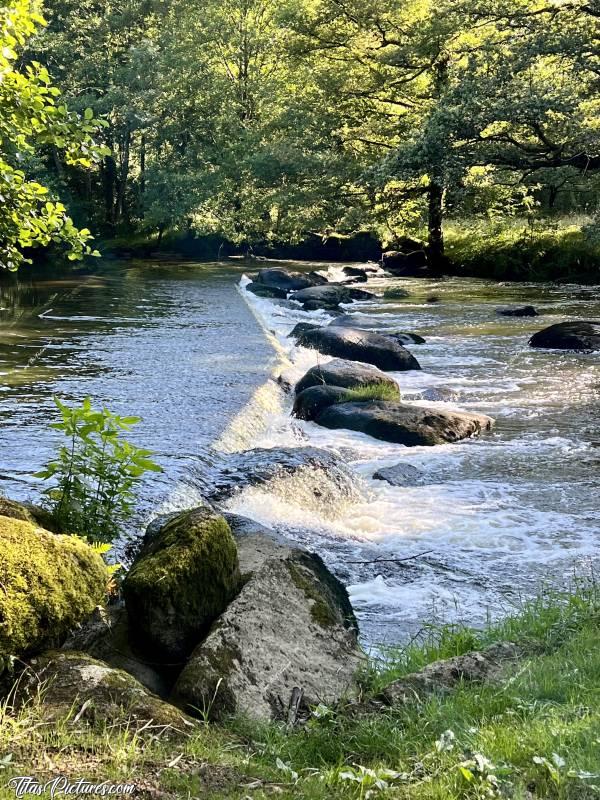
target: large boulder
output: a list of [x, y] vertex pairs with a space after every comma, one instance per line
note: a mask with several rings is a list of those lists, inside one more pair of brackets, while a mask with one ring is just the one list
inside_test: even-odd
[[331, 386], [321, 385], [307, 388], [301, 392], [296, 396], [292, 411], [294, 417], [308, 421], [314, 420], [323, 410], [333, 404], [340, 402], [344, 402], [348, 395], [348, 390], [337, 386]]
[[168, 728], [171, 733], [181, 733], [194, 728], [194, 723], [176, 707], [165, 702], [149, 692], [132, 676], [84, 653], [51, 651], [33, 659], [18, 687], [18, 701], [22, 703], [42, 690], [43, 694], [42, 711], [46, 722], [67, 718], [73, 711], [87, 722], [102, 724], [126, 724], [135, 728], [146, 728], [150, 722], [155, 735], [157, 727]]
[[209, 508], [201, 507], [170, 516], [164, 525], [149, 529], [142, 547], [123, 583], [123, 592], [130, 622], [139, 645], [156, 656], [155, 660], [183, 661], [238, 591], [241, 582], [235, 542], [226, 521]]
[[331, 406], [325, 409], [316, 419], [317, 424], [333, 429], [347, 429], [361, 432], [378, 439], [408, 446], [436, 445], [455, 442], [478, 434], [492, 428], [493, 420], [488, 416], [462, 412], [440, 411], [436, 409], [386, 401], [377, 400], [364, 403], [345, 403]]
[[296, 385], [295, 392], [299, 394], [309, 387], [316, 386], [336, 386], [346, 388], [360, 388], [374, 384], [388, 386], [392, 389], [398, 389], [398, 384], [383, 372], [372, 366], [348, 361], [341, 359], [335, 359], [325, 364], [316, 365], [308, 370]]
[[265, 285], [256, 282], [252, 282], [245, 286], [246, 290], [260, 297], [269, 298], [283, 299], [287, 298], [288, 291], [275, 286]]
[[510, 308], [500, 308], [496, 310], [498, 315], [509, 317], [533, 317], [540, 316], [534, 306], [526, 305], [526, 306]]
[[108, 575], [103, 559], [79, 537], [53, 534], [29, 522], [0, 515], [0, 673], [6, 667], [11, 657], [28, 655], [60, 643], [70, 630], [89, 615], [106, 594]]
[[600, 350], [600, 321], [582, 321], [565, 322], [552, 325], [533, 335], [529, 342], [530, 346], [537, 348], [572, 350]]
[[29, 502], [19, 502], [4, 497], [0, 497], [0, 516], [8, 517], [14, 519], [25, 521], [55, 533], [60, 533], [64, 532], [59, 527], [51, 512], [46, 509]]
[[356, 300], [363, 300], [372, 299], [376, 296], [366, 291], [353, 288], [342, 284], [330, 283], [322, 286], [316, 286], [293, 292], [289, 298], [302, 304], [310, 302], [316, 302], [327, 305], [336, 306], [342, 303], [350, 303]]
[[308, 276], [297, 273], [291, 273], [282, 269], [272, 268], [260, 270], [255, 280], [255, 282], [261, 285], [277, 289], [286, 293], [292, 291], [304, 289], [315, 285], [314, 281]]
[[346, 591], [317, 556], [286, 544], [255, 524], [241, 526], [238, 542], [240, 566], [247, 579], [242, 591], [217, 621], [206, 639], [196, 648], [175, 684], [172, 697], [183, 709], [194, 713], [203, 712], [214, 719], [233, 712], [262, 720], [285, 720], [292, 723], [308, 713], [308, 708], [322, 702], [328, 704], [357, 693], [356, 672], [365, 660], [358, 645], [356, 623]]
[[428, 261], [426, 252], [422, 249], [418, 249], [409, 252], [389, 251], [382, 254], [382, 264], [383, 268], [394, 275], [406, 277], [422, 277], [428, 275]]
[[396, 371], [419, 370], [420, 366], [415, 357], [395, 340], [387, 336], [354, 328], [325, 326], [305, 331], [297, 337], [297, 341], [301, 346], [318, 350], [322, 354], [371, 364], [385, 371]]

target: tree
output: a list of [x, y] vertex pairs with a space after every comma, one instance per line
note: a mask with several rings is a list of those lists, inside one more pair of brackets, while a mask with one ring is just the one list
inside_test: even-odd
[[67, 244], [69, 258], [74, 260], [93, 253], [88, 243], [91, 237], [89, 230], [76, 228], [64, 205], [51, 197], [47, 188], [30, 176], [32, 161], [41, 151], [54, 148], [64, 155], [67, 164], [88, 168], [101, 157], [102, 151], [95, 146], [93, 138], [100, 125], [89, 108], [81, 116], [70, 112], [60, 101], [60, 92], [51, 83], [47, 69], [35, 61], [20, 70], [16, 67], [19, 52], [27, 41], [44, 22], [38, 11], [38, 3], [28, 0], [17, 0], [0, 11], [0, 266], [14, 271], [26, 260], [23, 249], [48, 245], [53, 242]]

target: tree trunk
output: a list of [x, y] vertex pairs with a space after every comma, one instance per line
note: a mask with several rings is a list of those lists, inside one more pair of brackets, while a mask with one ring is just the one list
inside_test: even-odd
[[431, 180], [428, 191], [428, 250], [430, 261], [433, 266], [437, 265], [442, 259], [444, 255], [443, 216], [444, 187], [439, 183]]
[[116, 213], [116, 217], [117, 221], [124, 220], [127, 214], [126, 201], [126, 193], [129, 174], [131, 133], [128, 129], [124, 138], [120, 156], [120, 173], [118, 185], [118, 191]]
[[114, 197], [115, 193], [116, 171], [116, 164], [113, 156], [106, 156], [103, 163], [102, 175], [103, 179], [105, 207], [105, 220], [108, 225], [114, 225], [115, 220], [114, 215], [115, 204]]

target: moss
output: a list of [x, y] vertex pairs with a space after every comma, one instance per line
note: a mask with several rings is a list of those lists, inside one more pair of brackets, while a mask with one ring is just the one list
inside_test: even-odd
[[298, 564], [292, 561], [288, 561], [288, 569], [293, 582], [304, 594], [306, 598], [312, 601], [310, 610], [311, 616], [316, 623], [325, 628], [330, 627], [338, 622], [339, 618], [332, 605], [329, 598], [323, 594], [312, 571], [308, 572], [305, 565]]
[[372, 400], [397, 401], [401, 401], [401, 394], [397, 385], [393, 385], [386, 383], [368, 383], [363, 385], [348, 389], [345, 395], [338, 400], [337, 403], [358, 402], [366, 402]]
[[235, 542], [227, 522], [208, 508], [199, 508], [178, 515], [168, 521], [145, 545], [124, 581], [123, 589], [128, 612], [146, 643], [157, 647], [168, 657], [185, 658], [198, 641], [200, 636], [221, 613], [239, 589], [241, 581]]
[[87, 616], [105, 596], [108, 576], [104, 561], [86, 543], [75, 537], [52, 534], [26, 521], [0, 516], [0, 662], [11, 656], [29, 654], [58, 641]]
[[409, 296], [409, 292], [399, 287], [389, 287], [384, 290], [383, 295], [385, 299], [403, 299]]

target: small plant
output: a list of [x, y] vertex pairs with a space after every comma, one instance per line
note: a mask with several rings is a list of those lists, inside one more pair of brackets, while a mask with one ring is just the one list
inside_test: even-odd
[[385, 383], [373, 383], [346, 390], [346, 394], [339, 402], [345, 403], [348, 402], [367, 402], [371, 400], [400, 401], [401, 397], [401, 393], [397, 386]]
[[111, 542], [116, 538], [121, 524], [130, 517], [134, 509], [135, 491], [142, 476], [148, 471], [161, 471], [160, 467], [151, 460], [152, 452], [138, 447], [121, 437], [140, 421], [138, 417], [121, 417], [105, 409], [97, 410], [92, 407], [90, 398], [86, 398], [81, 407], [70, 407], [54, 398], [62, 419], [51, 426], [68, 437], [68, 444], [60, 446], [57, 455], [36, 477], [53, 482], [44, 493], [50, 502], [52, 513], [62, 530], [80, 535], [93, 542]]

